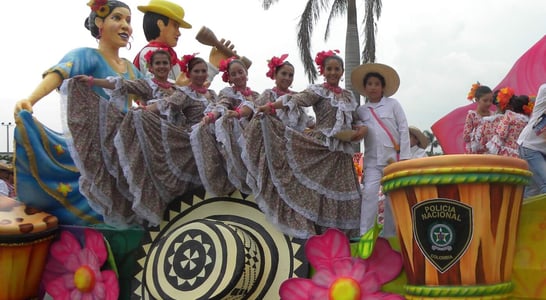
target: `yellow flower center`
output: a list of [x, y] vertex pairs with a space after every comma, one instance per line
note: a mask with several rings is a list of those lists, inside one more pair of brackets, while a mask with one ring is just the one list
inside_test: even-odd
[[357, 281], [352, 278], [342, 277], [337, 279], [336, 279], [334, 283], [330, 286], [329, 293], [329, 300], [356, 300], [360, 299], [361, 295], [360, 287]]
[[74, 274], [74, 283], [77, 289], [82, 292], [85, 293], [91, 292], [93, 290], [95, 283], [95, 275], [93, 271], [89, 266], [85, 265], [79, 267]]

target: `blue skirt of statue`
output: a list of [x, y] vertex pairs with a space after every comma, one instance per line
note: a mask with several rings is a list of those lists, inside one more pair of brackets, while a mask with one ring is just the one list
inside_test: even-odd
[[71, 157], [63, 134], [53, 131], [42, 124], [27, 111], [22, 110], [16, 118], [16, 127], [14, 132], [15, 144], [15, 161], [16, 187], [18, 199], [30, 206], [57, 216], [61, 224], [88, 225], [102, 222], [102, 217], [91, 208], [87, 200], [79, 191], [79, 182], [80, 174]]

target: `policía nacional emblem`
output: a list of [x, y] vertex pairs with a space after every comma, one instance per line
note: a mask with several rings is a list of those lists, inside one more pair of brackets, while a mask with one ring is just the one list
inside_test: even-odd
[[460, 259], [467, 249], [472, 238], [473, 232], [473, 212], [472, 207], [458, 201], [447, 199], [431, 199], [417, 204], [412, 207], [412, 216], [414, 237], [422, 253], [427, 259], [439, 272], [444, 273]]

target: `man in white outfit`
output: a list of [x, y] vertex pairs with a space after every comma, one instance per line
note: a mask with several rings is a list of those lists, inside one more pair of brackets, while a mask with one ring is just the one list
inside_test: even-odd
[[527, 125], [521, 132], [517, 142], [519, 146], [519, 154], [521, 158], [527, 161], [531, 172], [533, 173], [530, 185], [525, 188], [524, 196], [525, 198], [539, 194], [546, 194], [546, 130], [543, 130], [546, 119], [546, 83], [540, 86], [531, 116]]
[[[381, 179], [383, 175], [383, 169], [390, 163], [411, 158], [408, 123], [402, 107], [396, 99], [390, 97], [397, 91], [400, 81], [398, 74], [392, 67], [383, 64], [371, 63], [362, 65], [354, 69], [351, 75], [352, 85], [360, 94], [366, 97], [366, 103], [357, 109], [357, 113], [360, 119], [368, 129], [368, 133], [364, 140], [364, 165], [363, 198], [361, 212], [360, 234], [364, 234], [373, 228], [377, 216]], [[387, 196], [385, 200], [383, 237], [395, 236], [395, 228], [389, 200]]]

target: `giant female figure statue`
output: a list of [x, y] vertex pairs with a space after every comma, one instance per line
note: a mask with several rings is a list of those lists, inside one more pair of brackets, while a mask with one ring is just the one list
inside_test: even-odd
[[[43, 73], [43, 79], [30, 95], [16, 104], [15, 110], [17, 127], [15, 132], [16, 150], [16, 186], [20, 200], [40, 209], [53, 213], [65, 224], [90, 224], [104, 221], [119, 226], [124, 226], [135, 222], [134, 215], [130, 209], [131, 201], [126, 182], [118, 165], [112, 137], [123, 116], [123, 112], [131, 106], [131, 99], [127, 97], [116, 103], [109, 103], [110, 96], [102, 89], [98, 87], [87, 88], [81, 84], [62, 84], [68, 78], [83, 74], [99, 78], [105, 78], [109, 76], [120, 76], [127, 79], [137, 79], [143, 76], [128, 60], [119, 57], [119, 49], [127, 46], [133, 31], [131, 24], [131, 11], [125, 3], [114, 0], [96, 0], [90, 2], [91, 12], [85, 21], [84, 25], [98, 42], [98, 48], [78, 48], [70, 51], [55, 65]], [[32, 117], [32, 106], [55, 89], [60, 89], [63, 100], [62, 115], [65, 124], [64, 135], [51, 130]]]

